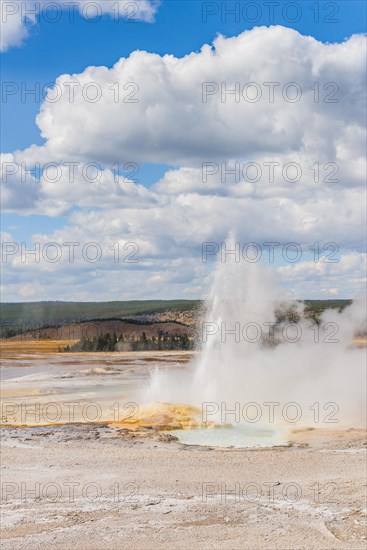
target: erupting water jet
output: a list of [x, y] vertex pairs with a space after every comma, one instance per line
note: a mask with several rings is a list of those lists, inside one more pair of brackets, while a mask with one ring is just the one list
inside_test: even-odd
[[[353, 345], [353, 337], [358, 330], [365, 330], [366, 317], [363, 301], [355, 301], [342, 312], [327, 310], [322, 314], [318, 323], [304, 316], [304, 304], [297, 302], [290, 303], [283, 299], [276, 285], [272, 271], [258, 263], [238, 262], [228, 256], [225, 262], [218, 261], [214, 270], [212, 287], [207, 298], [203, 320], [199, 325], [200, 351], [189, 369], [181, 373], [154, 370], [150, 385], [145, 393], [144, 400], [177, 404], [185, 403], [204, 411], [208, 403], [213, 405], [213, 413], [208, 420], [216, 425], [230, 423], [241, 429], [245, 426], [253, 431], [272, 430], [282, 433], [294, 428], [312, 427], [320, 428], [363, 427], [365, 423], [366, 396], [365, 350]], [[227, 241], [229, 249], [234, 242], [231, 238]], [[224, 436], [220, 430], [219, 438]]]

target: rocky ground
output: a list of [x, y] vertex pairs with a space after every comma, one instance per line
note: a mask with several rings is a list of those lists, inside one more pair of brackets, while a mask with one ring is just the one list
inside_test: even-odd
[[363, 432], [356, 430], [335, 433], [298, 431], [294, 433], [291, 446], [254, 450], [224, 450], [179, 444], [173, 434], [162, 434], [150, 428], [136, 432], [104, 424], [71, 424], [63, 426], [20, 428], [4, 427], [2, 435], [2, 546], [4, 550], [52, 548], [56, 550], [173, 549], [186, 550], [197, 549], [308, 549], [366, 549], [366, 441]]

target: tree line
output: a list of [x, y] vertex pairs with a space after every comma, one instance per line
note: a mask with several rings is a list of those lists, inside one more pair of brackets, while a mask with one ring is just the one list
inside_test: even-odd
[[169, 334], [159, 329], [158, 336], [147, 337], [144, 331], [140, 337], [132, 336], [128, 337], [121, 334], [118, 337], [116, 333], [112, 334], [108, 333], [92, 338], [82, 337], [80, 341], [72, 345], [69, 345], [59, 351], [66, 352], [102, 352], [125, 351], [175, 350], [190, 350], [194, 349], [194, 341], [185, 334]]

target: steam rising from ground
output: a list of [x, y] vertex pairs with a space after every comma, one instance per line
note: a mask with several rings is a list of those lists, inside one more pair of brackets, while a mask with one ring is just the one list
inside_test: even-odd
[[[156, 370], [153, 374], [150, 387], [144, 396], [145, 401], [189, 404], [200, 408], [205, 404], [203, 409], [214, 412], [208, 420], [227, 421], [239, 420], [235, 414], [223, 418], [223, 409], [241, 411], [241, 422], [243, 418], [243, 407], [250, 403], [256, 403], [245, 409], [247, 422], [250, 417], [268, 425], [273, 411], [274, 423], [291, 425], [289, 419], [294, 417], [298, 424], [333, 428], [349, 426], [360, 427], [365, 425], [366, 397], [365, 349], [353, 345], [353, 336], [366, 330], [366, 313], [364, 297], [356, 300], [340, 314], [337, 310], [327, 310], [322, 316], [319, 328], [312, 319], [304, 318], [303, 304], [295, 303], [291, 306], [300, 319], [296, 325], [288, 317], [274, 327], [277, 311], [282, 308], [282, 300], [270, 270], [257, 263], [239, 262], [227, 257], [225, 262], [218, 261], [203, 320], [199, 327], [200, 353], [189, 370], [184, 372], [168, 372]], [[286, 409], [286, 421], [282, 412], [283, 407], [292, 401], [298, 405]]]

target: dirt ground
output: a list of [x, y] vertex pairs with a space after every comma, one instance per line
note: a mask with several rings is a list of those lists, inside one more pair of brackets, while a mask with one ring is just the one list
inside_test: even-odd
[[3, 550], [52, 548], [56, 550], [175, 549], [183, 550], [200, 549], [305, 549], [364, 549], [366, 545], [366, 435], [358, 429], [340, 433], [324, 432], [321, 436], [304, 432], [295, 433], [292, 445], [288, 447], [252, 450], [224, 450], [180, 444], [172, 437], [150, 430], [143, 436], [106, 425], [71, 424], [57, 427], [3, 428], [2, 443], [2, 546]]

